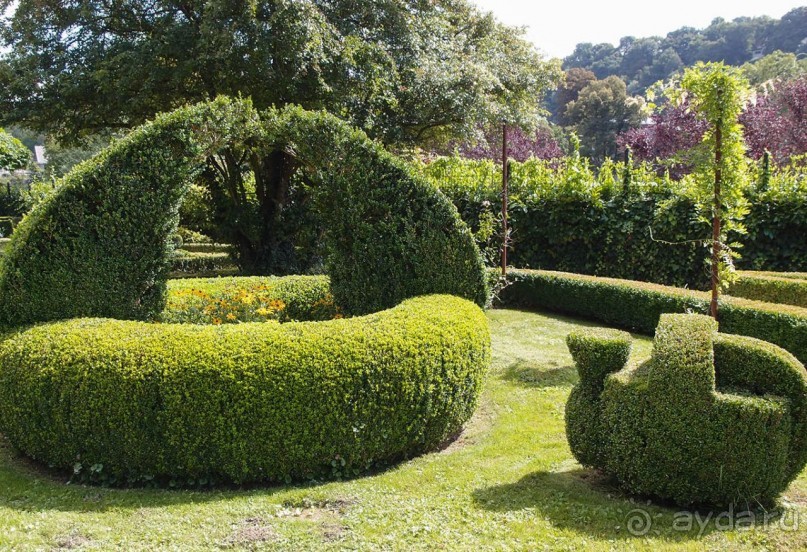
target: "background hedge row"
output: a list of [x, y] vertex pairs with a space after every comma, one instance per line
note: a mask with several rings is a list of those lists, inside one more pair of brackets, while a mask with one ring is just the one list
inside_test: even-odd
[[807, 308], [807, 276], [802, 273], [786, 273], [739, 271], [736, 280], [730, 284], [727, 293], [733, 296], [774, 303], [782, 303]]
[[184, 484], [288, 480], [350, 475], [437, 447], [458, 431], [474, 410], [490, 355], [490, 336], [484, 312], [473, 303], [453, 296], [428, 296], [407, 300], [396, 308], [364, 317], [322, 322], [269, 322], [220, 325], [160, 324], [102, 319], [78, 319], [39, 325], [0, 341], [0, 430], [14, 446], [40, 462], [112, 484], [171, 480]]
[[[709, 295], [703, 292], [649, 283], [558, 272], [529, 270], [514, 270], [510, 272], [511, 284], [500, 292], [499, 299], [504, 305], [546, 309], [557, 312], [579, 316], [611, 325], [653, 335], [661, 314], [690, 312], [705, 314], [709, 312]], [[768, 303], [733, 297], [723, 297], [720, 303], [720, 328], [722, 332], [753, 337], [776, 344], [789, 351], [803, 363], [807, 361], [807, 309], [789, 305]]]
[[[636, 165], [626, 172], [624, 164], [607, 162], [597, 173], [583, 160], [570, 157], [552, 161], [533, 160], [511, 164], [510, 193], [510, 218], [512, 246], [508, 257], [513, 266], [631, 279], [702, 289], [708, 289], [708, 246], [702, 240], [711, 236], [708, 215], [699, 208], [697, 185], [688, 179], [676, 181], [658, 176], [644, 165]], [[743, 257], [736, 262], [740, 268], [786, 271], [807, 271], [807, 250], [804, 245], [807, 226], [807, 170], [787, 167], [775, 172], [761, 190], [758, 176], [749, 192], [750, 211], [744, 219], [748, 234], [731, 236], [731, 241], [743, 245], [735, 250]], [[449, 196], [484, 246], [488, 245], [488, 259], [495, 261], [500, 241], [501, 169], [489, 161], [474, 161], [451, 157], [419, 165], [419, 170], [436, 186]]]

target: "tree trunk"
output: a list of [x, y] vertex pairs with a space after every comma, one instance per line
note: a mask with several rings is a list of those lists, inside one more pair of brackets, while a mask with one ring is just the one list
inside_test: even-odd
[[715, 170], [713, 220], [711, 275], [712, 294], [710, 308], [710, 314], [716, 320], [718, 320], [718, 305], [720, 281], [719, 268], [719, 264], [721, 248], [721, 223], [722, 201], [721, 197], [722, 177], [722, 129], [719, 121], [715, 129]]

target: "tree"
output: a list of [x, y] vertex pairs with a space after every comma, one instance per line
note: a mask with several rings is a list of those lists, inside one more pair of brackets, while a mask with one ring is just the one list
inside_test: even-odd
[[763, 156], [765, 151], [769, 151], [777, 163], [787, 163], [791, 157], [807, 153], [807, 75], [788, 82], [775, 83], [767, 94], [758, 96], [756, 102], [748, 107], [741, 117], [741, 121], [745, 129], [745, 133], [750, 155], [757, 159]]
[[[531, 158], [544, 159], [554, 159], [563, 157], [564, 153], [557, 141], [552, 129], [547, 125], [542, 125], [537, 130], [528, 132], [518, 127], [507, 126], [508, 140], [508, 158], [519, 162], [523, 162]], [[484, 134], [484, 138], [473, 144], [466, 144], [456, 149], [460, 156], [471, 159], [489, 159], [501, 164], [502, 158], [502, 127], [490, 127]]]
[[577, 100], [569, 103], [566, 112], [568, 119], [574, 126], [576, 131], [581, 137], [587, 154], [596, 162], [601, 162], [605, 159], [615, 157], [617, 153], [616, 137], [631, 128], [638, 127], [644, 117], [644, 102], [642, 98], [628, 96], [625, 82], [614, 75], [604, 80], [592, 82], [581, 90]]
[[589, 84], [597, 80], [596, 76], [592, 71], [585, 69], [574, 67], [567, 70], [564, 74], [564, 78], [555, 93], [553, 99], [553, 106], [554, 120], [559, 124], [565, 126], [570, 124], [565, 115], [566, 109], [569, 103], [578, 99], [580, 91]]
[[31, 161], [31, 152], [23, 143], [1, 128], [0, 129], [0, 169], [5, 170], [12, 171], [26, 168]]
[[[156, 114], [187, 103], [211, 99], [220, 94], [249, 96], [258, 109], [291, 104], [332, 112], [390, 145], [439, 143], [460, 136], [470, 136], [481, 123], [504, 120], [519, 125], [533, 123], [542, 113], [541, 96], [560, 76], [559, 66], [544, 61], [519, 30], [500, 25], [490, 14], [482, 14], [466, 0], [260, 0], [251, 2], [215, 0], [107, 2], [103, 0], [20, 0], [2, 36], [10, 50], [4, 57], [4, 69], [0, 71], [0, 111], [4, 119], [57, 133], [63, 139], [77, 138], [88, 132], [131, 127]], [[216, 205], [217, 219], [237, 247], [240, 265], [251, 273], [281, 270], [295, 249], [284, 209], [305, 204], [305, 185], [297, 179], [289, 156], [277, 151], [268, 157], [257, 157], [243, 147], [211, 161], [202, 178]], [[13, 0], [0, 0], [0, 10], [10, 8]]]
[[681, 85], [691, 107], [699, 117], [708, 123], [708, 127], [701, 144], [703, 152], [707, 154], [696, 167], [696, 181], [709, 185], [712, 205], [711, 211], [713, 231], [711, 240], [712, 250], [711, 264], [712, 296], [710, 312], [714, 318], [718, 319], [718, 302], [721, 280], [720, 271], [721, 263], [730, 259], [725, 244], [729, 224], [723, 224], [739, 217], [743, 200], [743, 190], [747, 182], [746, 167], [742, 127], [739, 121], [748, 93], [748, 85], [738, 69], [730, 67], [722, 63], [699, 64], [686, 70]]
[[679, 178], [691, 172], [693, 165], [689, 153], [702, 139], [708, 125], [691, 108], [684, 100], [681, 104], [667, 103], [662, 109], [651, 116], [651, 124], [638, 128], [628, 130], [617, 137], [618, 148], [629, 148], [636, 159], [653, 164], [657, 172], [661, 174], [668, 171], [673, 178]]
[[790, 80], [798, 77], [802, 75], [807, 75], [807, 58], [799, 59], [794, 53], [786, 53], [778, 50], [763, 57], [752, 63], [746, 63], [741, 68], [745, 76], [752, 85], [758, 87], [774, 81]]

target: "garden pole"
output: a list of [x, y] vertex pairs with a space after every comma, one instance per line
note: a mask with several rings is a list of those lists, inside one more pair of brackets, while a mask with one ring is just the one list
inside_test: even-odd
[[508, 226], [508, 190], [509, 170], [508, 155], [507, 128], [506, 124], [503, 124], [502, 133], [503, 140], [502, 147], [502, 172], [503, 176], [502, 183], [502, 220], [503, 236], [501, 258], [501, 266], [502, 276], [506, 278], [507, 268]]
[[718, 304], [720, 280], [719, 269], [721, 222], [722, 201], [721, 196], [722, 174], [722, 120], [718, 120], [715, 130], [715, 169], [713, 219], [712, 254], [711, 279], [712, 289], [712, 294], [710, 308], [710, 314], [716, 321], [718, 318]]

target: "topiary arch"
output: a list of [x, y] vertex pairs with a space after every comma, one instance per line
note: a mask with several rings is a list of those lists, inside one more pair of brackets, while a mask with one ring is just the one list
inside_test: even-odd
[[448, 200], [441, 193], [412, 174], [404, 164], [364, 135], [329, 114], [308, 112], [294, 107], [258, 114], [248, 101], [221, 98], [156, 117], [66, 176], [60, 189], [21, 223], [7, 251], [0, 275], [0, 325], [11, 326], [84, 316], [136, 319], [152, 319], [163, 308], [170, 244], [169, 237], [176, 225], [178, 209], [188, 183], [207, 158], [234, 142], [265, 151], [287, 150], [317, 186], [317, 194], [326, 227], [327, 267], [336, 299], [348, 313], [361, 314], [388, 308], [409, 297], [433, 293], [453, 294], [484, 304], [487, 294], [483, 263], [471, 235]]
[[[68, 174], [58, 192], [33, 211], [14, 234], [0, 273], [0, 323], [7, 327], [50, 321], [0, 338], [0, 431], [27, 456], [91, 480], [109, 483], [247, 481], [273, 481], [353, 474], [437, 447], [460, 429], [473, 413], [490, 356], [490, 337], [486, 319], [478, 305], [486, 300], [485, 276], [479, 253], [468, 230], [448, 200], [362, 134], [329, 115], [292, 108], [257, 114], [248, 102], [223, 98], [158, 117]], [[329, 231], [326, 240], [333, 295], [346, 311], [355, 315], [398, 305], [375, 314], [325, 322], [247, 323], [226, 327], [83, 318], [153, 319], [163, 310], [171, 235], [187, 183], [212, 155], [233, 144], [265, 155], [280, 151], [291, 156], [313, 185]]]

